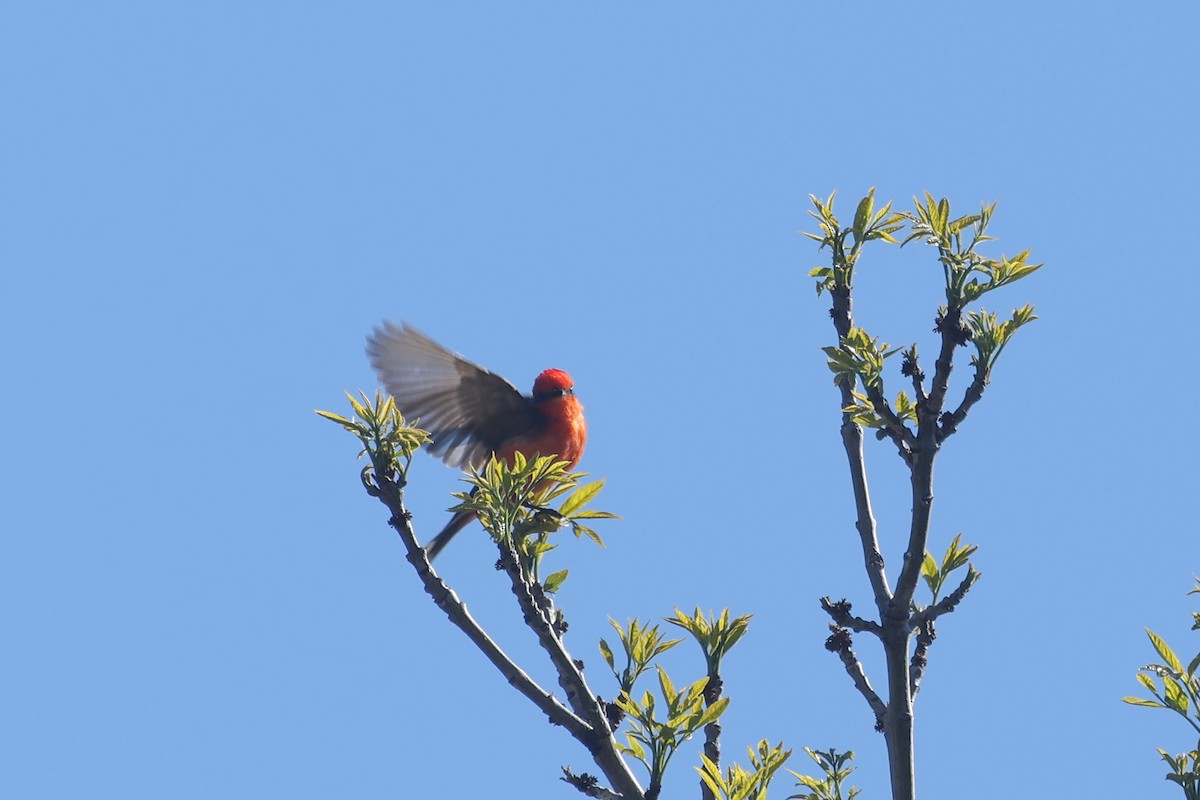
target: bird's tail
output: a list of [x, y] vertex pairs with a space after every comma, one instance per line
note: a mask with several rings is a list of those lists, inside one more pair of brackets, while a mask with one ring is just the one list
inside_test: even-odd
[[444, 547], [450, 542], [452, 538], [477, 517], [476, 512], [463, 510], [456, 513], [450, 520], [443, 530], [438, 534], [425, 546], [426, 554], [430, 561], [434, 560]]

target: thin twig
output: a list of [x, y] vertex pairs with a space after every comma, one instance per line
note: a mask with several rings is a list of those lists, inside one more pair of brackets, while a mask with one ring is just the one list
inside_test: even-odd
[[862, 665], [853, 652], [849, 632], [837, 626], [830, 626], [833, 633], [826, 642], [826, 649], [836, 652], [852, 682], [867, 702], [876, 717], [877, 724], [881, 726], [889, 708], [873, 689]]
[[565, 775], [560, 779], [569, 784], [588, 797], [604, 800], [623, 800], [622, 796], [600, 785], [595, 777], [586, 773], [575, 775], [569, 768], [564, 766], [562, 770]]
[[927, 662], [928, 650], [936, 637], [935, 619], [954, 610], [982, 574], [969, 565], [967, 574], [956, 589], [936, 604], [925, 608], [913, 615], [912, 622], [917, 632], [915, 652], [912, 657], [910, 675], [910, 690], [913, 697], [917, 695]]
[[928, 661], [928, 648], [937, 636], [933, 620], [926, 620], [918, 629], [916, 639], [916, 646], [910, 661], [910, 673], [909, 677], [910, 685], [909, 693], [915, 699], [920, 689], [921, 680]]
[[981, 575], [973, 566], [968, 566], [968, 572], [955, 590], [938, 602], [917, 612], [912, 619], [914, 626], [919, 626], [927, 620], [932, 621], [943, 615], [953, 611], [973, 586]]
[[864, 386], [867, 397], [870, 401], [875, 412], [885, 423], [883, 430], [898, 446], [901, 455], [907, 463], [911, 463], [911, 453], [916, 444], [916, 436], [891, 408], [887, 400], [878, 385]]
[[908, 373], [910, 376], [914, 393], [914, 399], [917, 405], [921, 405], [926, 403], [928, 399], [924, 384], [925, 373], [920, 369], [919, 361], [914, 352], [912, 357], [909, 362], [909, 368]]
[[874, 621], [866, 620], [851, 613], [851, 604], [844, 599], [836, 602], [831, 601], [827, 596], [820, 599], [821, 608], [826, 611], [838, 626], [851, 629], [856, 632], [869, 632], [878, 637], [882, 635], [882, 627]]
[[958, 427], [966, 418], [969, 411], [982, 397], [989, 381], [988, 373], [983, 365], [977, 365], [975, 377], [965, 393], [962, 401], [956, 410], [951, 414], [945, 414], [941, 416], [938, 437], [939, 443], [955, 433]]

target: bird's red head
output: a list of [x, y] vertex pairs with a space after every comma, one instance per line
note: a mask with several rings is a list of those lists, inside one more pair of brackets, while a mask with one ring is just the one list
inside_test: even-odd
[[535, 400], [551, 399], [574, 393], [574, 382], [566, 372], [556, 369], [549, 369], [544, 371], [536, 378], [533, 388], [533, 395]]

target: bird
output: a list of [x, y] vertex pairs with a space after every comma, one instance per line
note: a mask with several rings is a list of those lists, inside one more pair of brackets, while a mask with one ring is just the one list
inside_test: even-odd
[[[366, 350], [370, 362], [404, 417], [418, 420], [419, 426], [430, 434], [429, 452], [456, 469], [479, 471], [493, 455], [509, 463], [517, 451], [528, 458], [553, 455], [573, 469], [579, 461], [586, 445], [587, 431], [582, 405], [574, 394], [574, 380], [561, 369], [546, 369], [535, 378], [531, 395], [525, 397], [512, 383], [438, 344], [412, 326], [385, 321], [368, 336]], [[425, 548], [428, 559], [433, 560], [456, 534], [476, 517], [474, 512], [460, 510]]]

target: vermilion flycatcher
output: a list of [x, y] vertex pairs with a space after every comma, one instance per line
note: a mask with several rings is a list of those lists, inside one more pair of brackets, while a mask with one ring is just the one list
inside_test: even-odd
[[[386, 321], [368, 337], [367, 354], [382, 383], [393, 396], [397, 407], [406, 418], [413, 419], [432, 436], [428, 450], [453, 468], [479, 470], [493, 453], [507, 462], [517, 451], [528, 457], [554, 455], [574, 468], [582, 455], [587, 438], [582, 406], [574, 395], [574, 383], [568, 374], [558, 369], [546, 369], [535, 379], [532, 396], [523, 396], [510, 382], [446, 349], [405, 323], [398, 326]], [[454, 515], [444, 529], [426, 546], [427, 555], [432, 560], [461, 529], [475, 518], [475, 513], [462, 511]]]

